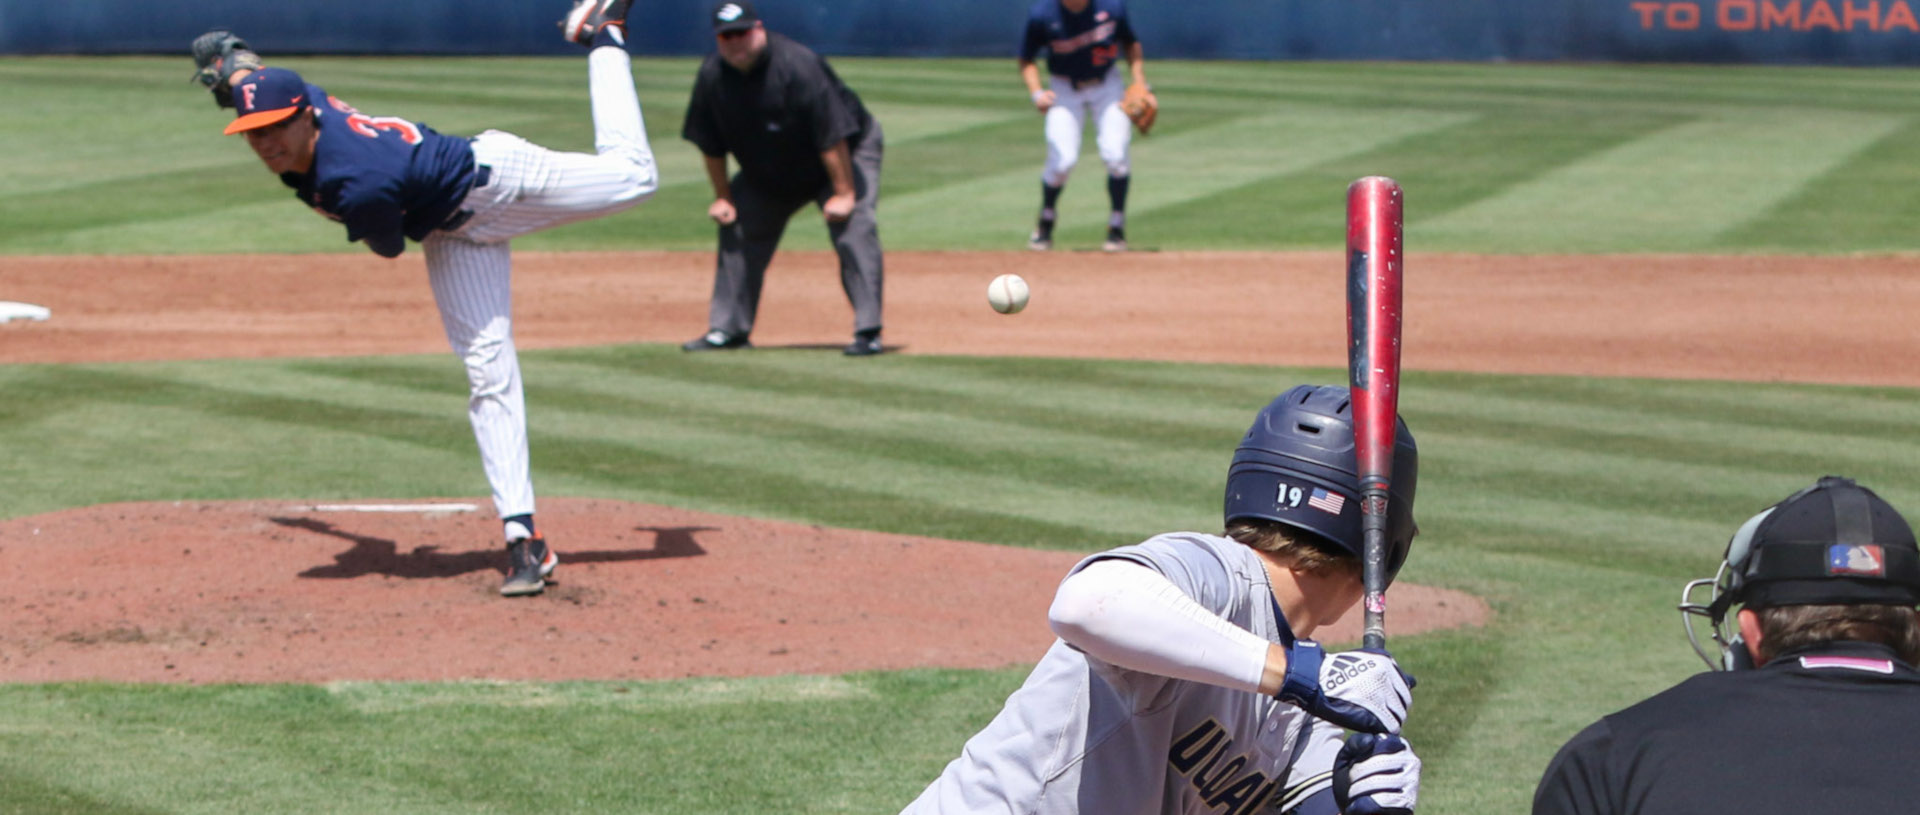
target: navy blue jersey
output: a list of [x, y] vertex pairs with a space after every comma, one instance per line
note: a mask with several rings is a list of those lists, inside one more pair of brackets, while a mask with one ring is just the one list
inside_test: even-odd
[[365, 241], [369, 248], [384, 256], [397, 256], [404, 248], [404, 239], [421, 240], [448, 220], [462, 202], [474, 180], [475, 160], [468, 140], [440, 134], [424, 125], [392, 117], [368, 117], [309, 83], [309, 98], [314, 99], [319, 129], [313, 165], [308, 173], [285, 173], [281, 178], [301, 199], [319, 213], [346, 226], [348, 241]]
[[1080, 13], [1069, 13], [1058, 0], [1037, 0], [1030, 9], [1020, 53], [1021, 60], [1032, 60], [1044, 49], [1048, 73], [1076, 81], [1102, 79], [1123, 54], [1122, 48], [1137, 41], [1128, 20], [1123, 0], [1091, 0]]

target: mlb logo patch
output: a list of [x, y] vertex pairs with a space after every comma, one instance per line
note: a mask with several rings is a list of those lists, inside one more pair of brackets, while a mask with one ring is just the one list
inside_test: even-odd
[[1874, 544], [1860, 545], [1836, 544], [1830, 547], [1827, 569], [1830, 576], [1852, 576], [1885, 577], [1885, 568], [1882, 547]]

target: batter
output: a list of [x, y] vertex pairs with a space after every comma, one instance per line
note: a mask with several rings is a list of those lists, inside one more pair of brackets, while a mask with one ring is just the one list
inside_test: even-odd
[[567, 39], [589, 47], [588, 67], [597, 154], [555, 152], [502, 131], [488, 130], [470, 139], [444, 135], [419, 122], [364, 114], [289, 70], [268, 67], [233, 72], [224, 83], [238, 115], [224, 132], [243, 135], [265, 165], [317, 213], [344, 224], [348, 238], [389, 259], [401, 255], [409, 239], [419, 242], [425, 254], [429, 283], [451, 347], [465, 364], [470, 387], [469, 415], [507, 544], [508, 572], [500, 593], [510, 596], [540, 593], [559, 560], [535, 525], [522, 378], [511, 331], [509, 240], [530, 232], [623, 211], [649, 198], [660, 184], [624, 46], [624, 20], [629, 0], [581, 0], [561, 25]]
[[[1058, 639], [1000, 713], [904, 812], [912, 814], [1005, 813], [1068, 815], [1244, 815], [1248, 813], [1411, 813], [1417, 796], [1420, 762], [1397, 734], [1408, 710], [1411, 683], [1384, 651], [1324, 652], [1310, 634], [1345, 614], [1362, 596], [1359, 561], [1362, 538], [1348, 393], [1345, 387], [1300, 387], [1285, 393], [1260, 413], [1235, 454], [1227, 479], [1226, 534], [1172, 533], [1091, 556], [1076, 566], [1060, 586], [1048, 615]], [[1396, 453], [1387, 563], [1390, 577], [1404, 563], [1414, 532], [1411, 510], [1417, 464], [1413, 438], [1402, 423]]]
[[[1019, 69], [1034, 105], [1044, 116], [1048, 153], [1042, 176], [1042, 208], [1028, 247], [1041, 252], [1052, 248], [1057, 200], [1079, 156], [1085, 122], [1090, 117], [1096, 122], [1096, 142], [1108, 175], [1108, 192], [1111, 206], [1104, 251], [1126, 251], [1125, 213], [1130, 177], [1129, 150], [1133, 124], [1120, 106], [1127, 87], [1114, 70], [1123, 52], [1127, 60], [1132, 83], [1145, 84], [1143, 50], [1132, 29], [1123, 0], [1036, 0], [1029, 10], [1019, 57]], [[1035, 56], [1045, 51], [1048, 82], [1043, 86]]]

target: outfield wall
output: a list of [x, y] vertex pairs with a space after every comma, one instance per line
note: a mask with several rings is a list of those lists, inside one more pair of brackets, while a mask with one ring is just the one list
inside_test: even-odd
[[[1150, 58], [1525, 61], [1565, 60], [1873, 65], [1920, 64], [1919, 0], [1134, 0], [1130, 6]], [[191, 4], [132, 0], [69, 0], [44, 3], [0, 2], [0, 53], [182, 53], [191, 37], [210, 26], [233, 27], [261, 50], [271, 53], [566, 54], [552, 24], [570, 5], [564, 0], [197, 0]], [[1026, 0], [761, 0], [758, 6], [770, 25], [830, 54], [926, 56], [1012, 56], [1020, 32]], [[633, 26], [636, 52], [685, 56], [712, 50], [704, 20], [709, 0], [639, 0], [644, 22]]]

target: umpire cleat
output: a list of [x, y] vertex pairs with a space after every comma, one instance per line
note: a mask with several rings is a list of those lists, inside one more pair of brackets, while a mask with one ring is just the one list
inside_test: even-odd
[[884, 350], [878, 331], [863, 331], [856, 333], [852, 342], [842, 350], [845, 356], [872, 356], [881, 354]]
[[728, 350], [735, 349], [750, 348], [751, 344], [745, 335], [730, 335], [723, 331], [714, 329], [698, 338], [688, 341], [681, 346], [683, 351], [690, 351]]
[[508, 560], [508, 572], [499, 592], [504, 596], [522, 596], [539, 594], [545, 589], [545, 576], [552, 571], [552, 564], [557, 565], [557, 558], [547, 546], [543, 538], [535, 538], [512, 541], [507, 544]]
[[1029, 239], [1028, 244], [1029, 249], [1035, 251], [1049, 251], [1052, 247], [1052, 234], [1054, 222], [1044, 219], [1037, 222], [1036, 227]]
[[1110, 227], [1102, 247], [1103, 251], [1111, 253], [1125, 252], [1128, 248], [1123, 228], [1119, 227]]
[[559, 24], [566, 40], [587, 47], [593, 47], [596, 35], [610, 26], [623, 28], [625, 19], [631, 4], [631, 0], [578, 0], [571, 11]]

